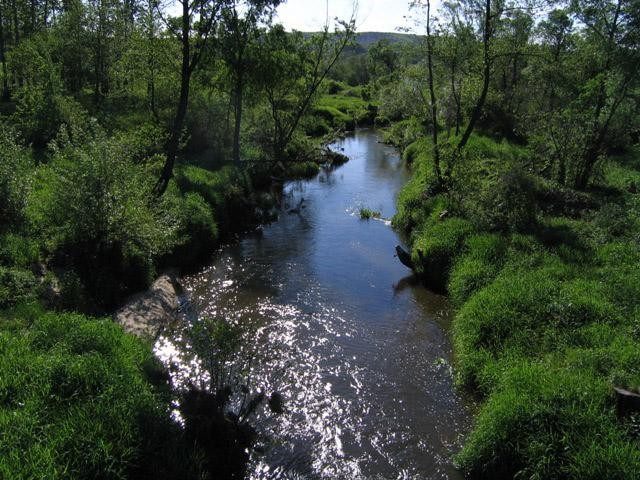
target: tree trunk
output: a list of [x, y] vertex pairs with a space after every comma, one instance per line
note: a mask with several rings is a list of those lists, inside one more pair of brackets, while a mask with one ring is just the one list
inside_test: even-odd
[[440, 181], [441, 177], [440, 160], [440, 155], [438, 141], [437, 103], [434, 85], [433, 72], [433, 64], [432, 60], [433, 54], [433, 41], [430, 28], [430, 0], [427, 0], [427, 58], [429, 79], [428, 80], [430, 96], [431, 106], [432, 136], [434, 163], [434, 168], [437, 180]]
[[243, 76], [242, 72], [238, 72], [238, 76], [234, 92], [234, 116], [235, 122], [234, 126], [233, 149], [233, 160], [236, 164], [240, 164], [240, 140], [241, 128], [242, 110], [243, 88]]
[[485, 23], [483, 37], [483, 49], [484, 53], [483, 64], [483, 86], [480, 96], [477, 101], [468, 124], [457, 147], [459, 153], [466, 145], [483, 110], [489, 87], [491, 69], [490, 46], [490, 41], [492, 33], [491, 16], [491, 0], [485, 0]]
[[190, 21], [188, 0], [183, 0], [182, 31], [181, 39], [182, 47], [181, 84], [179, 101], [170, 136], [167, 146], [167, 157], [160, 177], [155, 187], [155, 194], [159, 197], [165, 192], [172, 177], [187, 110], [190, 85], [190, 79], [192, 71], [191, 64], [190, 39]]

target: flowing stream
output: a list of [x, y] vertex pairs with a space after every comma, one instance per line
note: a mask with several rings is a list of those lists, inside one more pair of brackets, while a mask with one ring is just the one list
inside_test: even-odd
[[396, 150], [381, 143], [374, 130], [360, 130], [331, 146], [347, 155], [351, 161], [333, 170], [323, 169], [315, 179], [286, 184], [279, 220], [221, 249], [213, 265], [182, 280], [194, 311], [199, 316], [222, 317], [251, 327], [248, 342], [252, 365], [251, 388], [280, 392], [285, 400], [285, 414], [275, 416], [261, 410], [256, 420], [265, 448], [252, 453], [248, 479], [292, 478], [461, 479], [450, 462], [471, 422], [468, 407], [452, 386], [450, 331], [451, 308], [446, 299], [419, 286], [394, 255], [394, 246], [402, 241], [385, 220], [360, 220], [359, 210], [362, 206], [381, 213], [386, 220], [394, 216], [396, 194], [410, 177]]

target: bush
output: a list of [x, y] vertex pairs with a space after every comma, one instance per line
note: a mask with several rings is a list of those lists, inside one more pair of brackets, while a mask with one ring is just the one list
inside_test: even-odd
[[212, 209], [206, 201], [200, 194], [193, 192], [186, 193], [183, 197], [177, 192], [174, 183], [172, 188], [165, 193], [165, 197], [172, 203], [171, 209], [175, 209], [175, 215], [179, 219], [180, 226], [177, 243], [170, 255], [170, 263], [186, 266], [192, 266], [210, 255], [217, 245], [218, 239], [218, 229]]
[[[424, 125], [419, 121], [417, 117], [411, 117], [408, 119], [393, 123], [383, 134], [383, 138], [385, 142], [395, 146], [402, 152], [411, 144], [423, 138], [425, 129]], [[386, 119], [387, 118], [382, 111], [381, 116]]]
[[286, 168], [285, 177], [289, 179], [308, 179], [312, 178], [318, 174], [320, 170], [319, 166], [316, 162], [308, 161], [304, 161], [302, 162], [297, 162], [289, 164]]
[[98, 137], [83, 146], [64, 144], [56, 148], [50, 164], [41, 168], [38, 173], [36, 187], [29, 203], [29, 213], [32, 223], [46, 241], [48, 248], [55, 253], [56, 262], [65, 268], [72, 266], [99, 306], [108, 308], [119, 302], [125, 295], [146, 287], [154, 275], [154, 260], [170, 250], [176, 240], [178, 220], [167, 211], [162, 202], [151, 202], [154, 177], [142, 167], [134, 164], [127, 155], [127, 149], [114, 141]]
[[507, 232], [511, 231], [520, 232], [533, 230], [536, 225], [538, 217], [538, 209], [535, 197], [535, 189], [533, 179], [527, 174], [517, 168], [514, 168], [496, 177], [485, 180], [476, 195], [472, 193], [466, 197], [464, 207], [468, 215], [481, 230], [500, 231]]
[[180, 190], [184, 193], [191, 192], [199, 193], [206, 201], [214, 212], [214, 216], [220, 228], [225, 231], [232, 231], [244, 228], [254, 220], [250, 215], [238, 215], [238, 212], [253, 212], [252, 203], [253, 188], [248, 174], [234, 167], [227, 166], [215, 171], [211, 171], [192, 165], [188, 165], [178, 169], [175, 178]]
[[468, 221], [458, 218], [451, 218], [436, 222], [430, 222], [414, 238], [412, 244], [412, 260], [416, 268], [416, 272], [421, 275], [429, 286], [443, 292], [448, 281], [450, 269], [456, 256], [460, 254], [463, 248], [465, 239], [473, 232], [473, 227]]
[[0, 266], [0, 309], [11, 307], [21, 302], [35, 298], [35, 291], [37, 286], [37, 282], [34, 276], [30, 271], [14, 268], [6, 268]]
[[12, 266], [26, 268], [37, 262], [39, 258], [39, 245], [34, 240], [15, 234], [5, 234], [0, 236], [0, 265]]
[[134, 337], [126, 335], [110, 320], [96, 320], [73, 314], [53, 314], [25, 308], [4, 314], [0, 326], [0, 370], [4, 372], [0, 380], [0, 428], [4, 434], [0, 445], [0, 476], [8, 480], [24, 478], [102, 478], [106, 479], [141, 478], [196, 478], [197, 462], [181, 444], [181, 433], [168, 417], [168, 403], [155, 392], [143, 372], [152, 370], [154, 363], [150, 347]]
[[17, 133], [8, 125], [0, 120], [0, 233], [10, 227], [14, 227], [22, 223], [25, 206], [30, 184], [30, 171], [32, 167], [32, 162], [26, 149], [19, 145]]

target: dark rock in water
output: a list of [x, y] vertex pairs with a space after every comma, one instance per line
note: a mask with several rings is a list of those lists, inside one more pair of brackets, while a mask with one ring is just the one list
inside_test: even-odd
[[403, 249], [400, 245], [396, 245], [395, 249], [396, 251], [396, 255], [402, 264], [409, 268], [413, 270], [414, 266], [410, 253]]
[[270, 409], [273, 413], [280, 414], [284, 413], [284, 400], [281, 394], [277, 392], [273, 392], [270, 397], [268, 403]]
[[613, 387], [616, 394], [616, 409], [617, 415], [621, 418], [633, 413], [640, 412], [640, 394], [618, 387]]

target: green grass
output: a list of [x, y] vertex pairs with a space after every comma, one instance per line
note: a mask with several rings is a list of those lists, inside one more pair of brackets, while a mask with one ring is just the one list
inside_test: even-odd
[[346, 130], [350, 130], [354, 129], [356, 125], [372, 125], [376, 114], [376, 109], [374, 105], [358, 96], [353, 95], [336, 94], [332, 95], [325, 95], [319, 98], [313, 109], [313, 114], [318, 116], [328, 122], [330, 126]]
[[392, 223], [409, 234], [416, 269], [429, 286], [447, 290], [457, 308], [453, 329], [457, 385], [483, 400], [475, 426], [455, 462], [469, 478], [496, 479], [526, 478], [563, 479], [636, 478], [640, 463], [640, 445], [633, 420], [616, 418], [613, 385], [640, 392], [640, 196], [634, 186], [640, 178], [640, 156], [637, 151], [608, 163], [603, 185], [591, 192], [576, 192], [516, 168], [527, 161], [527, 149], [475, 135], [471, 140], [461, 168], [455, 168], [451, 191], [443, 194], [433, 189], [434, 179], [429, 140], [423, 139], [410, 143], [403, 153], [414, 174], [398, 197], [398, 212]]
[[196, 468], [188, 465], [191, 460], [180, 445], [180, 432], [168, 419], [168, 404], [150, 384], [146, 376], [156, 369], [150, 346], [126, 334], [109, 319], [99, 320], [75, 314], [46, 313], [35, 307], [21, 307], [21, 309], [0, 313], [0, 428], [3, 434], [0, 444], [0, 477], [7, 480], [27, 478], [99, 478], [112, 479], [149, 477], [172, 478], [176, 475], [190, 476]]

